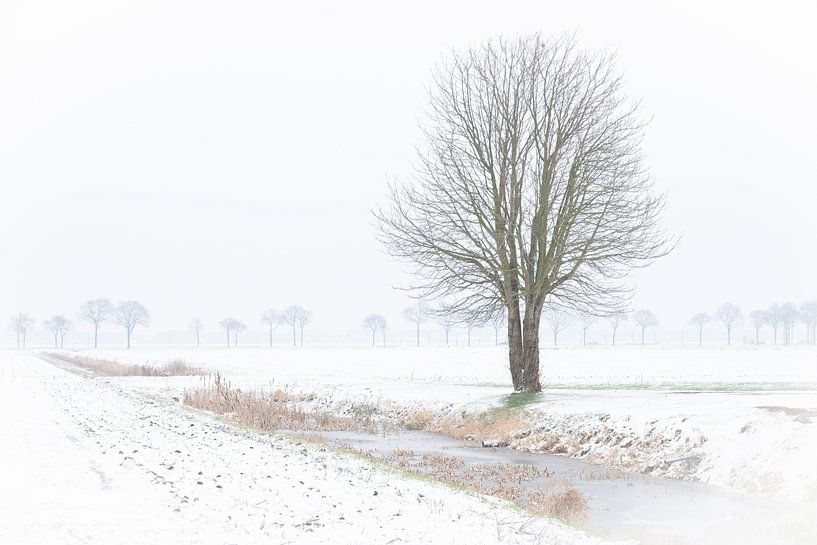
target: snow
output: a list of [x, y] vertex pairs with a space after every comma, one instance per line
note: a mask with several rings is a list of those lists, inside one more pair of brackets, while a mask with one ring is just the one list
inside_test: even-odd
[[[542, 353], [544, 392], [537, 401], [526, 407], [532, 433], [511, 445], [526, 450], [551, 450], [556, 446], [571, 455], [654, 475], [694, 479], [752, 494], [817, 501], [817, 467], [812, 462], [817, 443], [817, 349], [809, 346], [712, 347], [644, 346], [544, 349]], [[94, 355], [123, 361], [163, 363], [175, 358], [222, 372], [235, 384], [244, 387], [284, 387], [303, 392], [315, 392], [336, 408], [353, 401], [409, 407], [427, 407], [446, 414], [474, 413], [501, 404], [510, 391], [505, 349], [491, 347], [413, 348], [254, 348], [232, 349], [178, 349], [101, 350]], [[130, 379], [130, 387], [176, 391], [195, 384], [196, 379], [170, 379], [150, 380]], [[692, 455], [695, 460], [667, 465], [664, 461]]]
[[[187, 409], [165, 396], [145, 394], [147, 380], [88, 378], [65, 372], [26, 352], [6, 351], [0, 354], [0, 528], [0, 543], [28, 544], [55, 543], [151, 544], [299, 543], [506, 543], [591, 544], [599, 541], [555, 522], [526, 516], [502, 502], [403, 476], [363, 460], [282, 437], [244, 430]], [[171, 390], [181, 385], [177, 379], [157, 379], [152, 383]], [[144, 358], [145, 352], [132, 351], [121, 358]], [[152, 357], [165, 360], [170, 354], [157, 351]], [[229, 353], [227, 360], [244, 352]]]

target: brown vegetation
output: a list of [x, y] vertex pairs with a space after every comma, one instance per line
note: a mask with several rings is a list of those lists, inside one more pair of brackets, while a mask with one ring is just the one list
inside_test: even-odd
[[370, 415], [338, 416], [328, 412], [303, 408], [300, 402], [313, 399], [308, 395], [295, 395], [279, 389], [274, 391], [244, 390], [232, 386], [230, 382], [224, 380], [219, 372], [207, 378], [207, 386], [184, 392], [184, 403], [190, 406], [224, 416], [241, 424], [265, 431], [352, 431], [377, 432], [377, 427]]
[[148, 377], [187, 376], [202, 375], [206, 373], [203, 369], [192, 367], [182, 360], [176, 359], [162, 366], [154, 366], [142, 364], [126, 364], [115, 361], [77, 355], [70, 355], [58, 353], [48, 353], [47, 358], [51, 360], [69, 364], [100, 376], [115, 377], [128, 377], [139, 376]]

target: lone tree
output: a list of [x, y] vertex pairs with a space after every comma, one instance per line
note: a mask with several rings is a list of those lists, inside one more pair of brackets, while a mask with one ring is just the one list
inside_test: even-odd
[[731, 346], [731, 334], [733, 329], [742, 319], [742, 313], [737, 305], [730, 303], [724, 303], [717, 309], [715, 316], [717, 320], [723, 323], [727, 330], [727, 344]]
[[391, 254], [405, 261], [416, 274], [417, 282], [409, 288], [420, 298], [458, 300], [458, 313], [485, 321], [503, 307], [506, 311], [511, 379], [515, 391], [541, 391], [539, 333], [544, 302], [555, 300], [565, 307], [603, 311], [621, 309], [624, 281], [633, 267], [644, 266], [673, 247], [659, 222], [665, 199], [657, 194], [643, 164], [641, 143], [645, 128], [635, 105], [623, 95], [624, 85], [611, 55], [580, 50], [572, 38], [550, 39], [532, 35], [516, 39], [497, 39], [454, 54], [436, 70], [429, 92], [427, 121], [423, 125], [424, 144], [420, 146], [417, 174], [412, 180], [392, 185], [389, 205], [375, 211], [379, 238]]
[[34, 319], [29, 314], [21, 313], [12, 317], [10, 324], [10, 329], [16, 333], [17, 343], [17, 348], [26, 348], [26, 338], [29, 330], [34, 324]]
[[380, 314], [373, 313], [367, 316], [363, 320], [363, 327], [367, 328], [371, 330], [372, 338], [372, 346], [374, 347], [376, 344], [376, 334], [378, 330], [383, 329], [385, 330], [386, 325], [386, 321], [384, 317]]
[[755, 344], [758, 345], [759, 343], [759, 337], [760, 329], [769, 322], [769, 318], [767, 312], [759, 310], [755, 310], [750, 313], [750, 319], [754, 328], [755, 332]]
[[495, 346], [499, 346], [499, 331], [501, 327], [505, 324], [505, 318], [504, 309], [500, 309], [491, 317], [490, 322], [494, 328], [495, 336]]
[[114, 312], [114, 307], [110, 300], [103, 298], [99, 298], [94, 300], [90, 300], [83, 304], [80, 309], [79, 314], [80, 319], [91, 323], [94, 327], [94, 348], [98, 348], [98, 333], [100, 325], [110, 319]]
[[580, 315], [580, 323], [582, 330], [582, 345], [587, 345], [587, 333], [589, 329], [596, 321], [596, 317], [591, 314], [583, 311]]
[[796, 306], [792, 303], [786, 303], [779, 306], [779, 318], [784, 330], [784, 343], [787, 345], [794, 343], [794, 328], [800, 316]]
[[614, 346], [616, 342], [616, 337], [617, 331], [620, 326], [623, 322], [627, 320], [628, 316], [626, 312], [620, 311], [613, 311], [607, 315], [607, 319], [611, 326], [612, 330], [612, 345]]
[[636, 324], [638, 324], [641, 330], [641, 345], [645, 344], [645, 333], [647, 328], [657, 325], [658, 321], [655, 315], [651, 311], [644, 309], [637, 311], [633, 314], [633, 319]]
[[417, 305], [405, 308], [402, 314], [405, 319], [413, 323], [416, 328], [416, 346], [420, 347], [420, 325], [425, 321], [426, 313], [426, 309], [424, 303], [418, 300]]
[[699, 346], [702, 345], [702, 334], [704, 327], [707, 323], [711, 321], [711, 317], [706, 313], [698, 313], [691, 318], [690, 323], [694, 325], [698, 328], [699, 338]]
[[545, 307], [545, 316], [551, 330], [554, 346], [558, 346], [558, 334], [565, 329], [571, 324], [572, 320], [569, 314], [564, 310], [554, 305], [550, 304]]
[[813, 344], [817, 344], [816, 335], [817, 337], [817, 301], [807, 301], [809, 302], [802, 303], [800, 307], [800, 315], [807, 329], [807, 341]]
[[190, 323], [189, 327], [191, 331], [195, 333], [196, 339], [196, 347], [200, 347], [200, 337], [201, 333], [204, 329], [203, 322], [198, 318], [194, 318]]
[[228, 349], [231, 345], [231, 335], [241, 322], [233, 318], [229, 317], [222, 320], [219, 324], [225, 331], [227, 344]]
[[114, 321], [119, 325], [125, 328], [127, 336], [127, 348], [131, 348], [131, 340], [134, 329], [138, 326], [149, 326], [150, 316], [148, 311], [141, 303], [134, 301], [123, 301], [118, 304], [114, 316]]
[[312, 313], [297, 305], [293, 305], [286, 308], [282, 313], [281, 318], [284, 323], [291, 325], [293, 334], [293, 346], [298, 346], [296, 338], [296, 333], [300, 330], [300, 346], [303, 346], [303, 331], [306, 325], [311, 322], [312, 317]]
[[262, 318], [262, 323], [266, 324], [268, 328], [269, 344], [271, 348], [273, 345], [273, 331], [280, 325], [281, 321], [281, 317], [276, 310], [270, 308], [263, 312]]
[[61, 314], [52, 318], [44, 322], [45, 327], [53, 333], [54, 339], [54, 348], [63, 348], [64, 344], [64, 339], [70, 330], [71, 326], [71, 322]]

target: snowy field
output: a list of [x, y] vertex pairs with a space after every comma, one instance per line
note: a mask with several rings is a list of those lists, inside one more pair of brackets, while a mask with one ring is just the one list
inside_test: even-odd
[[[542, 351], [544, 393], [526, 400], [524, 409], [531, 422], [531, 433], [511, 445], [524, 450], [562, 452], [595, 462], [656, 475], [698, 480], [751, 494], [811, 501], [817, 500], [817, 471], [812, 454], [817, 451], [817, 349], [810, 347], [769, 347], [699, 348], [626, 346], [613, 348], [569, 348]], [[94, 356], [128, 362], [161, 364], [178, 357], [191, 364], [217, 370], [239, 387], [282, 388], [303, 392], [314, 392], [330, 403], [361, 402], [401, 405], [451, 414], [474, 412], [512, 403], [505, 350], [501, 348], [286, 348], [98, 350]], [[132, 388], [179, 392], [200, 382], [198, 378], [127, 379]], [[666, 464], [667, 460], [691, 457], [689, 462]]]
[[99, 543], [112, 544], [403, 543], [503, 543], [590, 544], [598, 542], [577, 531], [543, 519], [532, 519], [500, 502], [424, 481], [404, 477], [361, 460], [283, 438], [242, 430], [169, 402], [149, 398], [123, 387], [123, 380], [81, 377], [53, 366], [26, 352], [2, 351], [0, 359], [0, 543], [19, 544]]

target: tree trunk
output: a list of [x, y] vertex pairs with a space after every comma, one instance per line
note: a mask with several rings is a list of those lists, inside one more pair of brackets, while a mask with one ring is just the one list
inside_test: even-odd
[[420, 324], [419, 320], [416, 324], [416, 346], [419, 347], [420, 345]]
[[498, 346], [498, 334], [499, 328], [495, 326], [495, 346]]
[[303, 333], [304, 327], [302, 324], [300, 327], [300, 345], [302, 348], [303, 344]]
[[731, 345], [731, 327], [728, 326], [727, 329], [727, 344], [730, 345]]
[[54, 334], [54, 346], [55, 348], [59, 348], [58, 343], [58, 334], [56, 331]]
[[196, 332], [197, 341], [197, 345], [196, 343], [197, 349], [200, 345], [200, 334], [198, 330]]
[[296, 335], [297, 327], [295, 323], [293, 322], [292, 326], [293, 338], [293, 347], [297, 347], [297, 342]]
[[230, 346], [230, 333], [229, 329], [226, 330], [227, 348], [231, 347]]
[[376, 329], [372, 329], [372, 346], [375, 347], [376, 343]]
[[470, 347], [471, 345], [471, 330], [470, 326], [467, 330], [467, 346]]
[[641, 328], [641, 345], [644, 345], [645, 343], [645, 329], [646, 329], [643, 325]]
[[272, 347], [273, 345], [273, 331], [272, 326], [270, 326], [269, 333], [269, 346]]
[[126, 328], [127, 334], [127, 349], [130, 349], [131, 345], [131, 330], [130, 328]]
[[24, 331], [22, 335], [22, 348], [25, 349], [26, 345], [26, 337], [27, 333]]
[[94, 348], [96, 349], [98, 346], [98, 323], [95, 323], [94, 326]]
[[541, 309], [532, 308], [526, 309], [526, 316], [523, 325], [523, 378], [522, 391], [529, 392], [541, 392], [540, 373], [539, 327], [541, 313]]
[[509, 357], [509, 364], [514, 391], [522, 391], [523, 387], [523, 375], [524, 371], [523, 354], [523, 343], [521, 327], [521, 323], [518, 304], [509, 304], [508, 309], [507, 330]]
[[702, 346], [702, 327], [699, 326], [699, 346]]
[[612, 345], [615, 346], [615, 342], [616, 338], [617, 327], [613, 327], [612, 330]]

